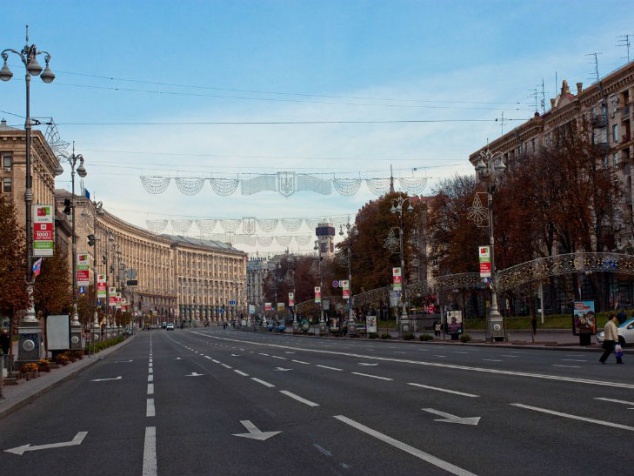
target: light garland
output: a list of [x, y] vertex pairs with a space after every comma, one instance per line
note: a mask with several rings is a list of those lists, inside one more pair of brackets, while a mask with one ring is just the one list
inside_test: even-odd
[[[389, 190], [392, 183], [396, 180], [403, 191], [413, 194], [421, 194], [426, 186], [428, 177], [377, 178], [365, 179], [324, 178], [320, 176], [286, 171], [273, 174], [265, 174], [242, 179], [241, 178], [177, 177], [173, 178], [179, 191], [186, 195], [196, 195], [202, 191], [205, 181], [209, 181], [213, 191], [220, 196], [229, 196], [235, 193], [240, 185], [242, 195], [251, 195], [265, 191], [277, 192], [288, 198], [296, 192], [312, 192], [324, 195], [330, 195], [334, 191], [344, 196], [352, 196], [359, 192], [364, 182], [369, 191], [378, 196], [385, 194]], [[153, 194], [160, 194], [165, 192], [172, 181], [172, 177], [152, 176], [140, 176], [141, 182], [147, 192]]]

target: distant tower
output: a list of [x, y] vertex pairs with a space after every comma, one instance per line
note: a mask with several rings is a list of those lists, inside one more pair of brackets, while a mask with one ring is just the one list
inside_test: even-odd
[[321, 255], [327, 259], [332, 259], [334, 256], [334, 245], [335, 229], [333, 225], [329, 223], [319, 223], [316, 229], [316, 235], [318, 240], [318, 244]]

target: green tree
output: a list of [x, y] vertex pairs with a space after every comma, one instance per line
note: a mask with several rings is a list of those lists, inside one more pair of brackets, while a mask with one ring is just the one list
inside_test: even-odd
[[4, 195], [0, 194], [0, 313], [15, 319], [17, 310], [26, 309], [28, 304], [25, 279], [26, 275], [25, 264], [25, 240], [24, 231], [19, 225], [13, 203]]
[[[473, 221], [468, 219], [469, 210], [473, 205], [477, 190], [475, 176], [461, 176], [457, 175], [452, 178], [441, 181], [434, 191], [435, 195], [431, 201], [429, 208], [427, 224], [428, 228], [427, 233], [430, 238], [430, 254], [429, 258], [437, 263], [440, 274], [452, 274], [478, 271], [478, 259], [477, 246], [488, 244], [488, 228], [479, 228]], [[485, 198], [482, 206], [487, 206]], [[480, 197], [487, 197], [484, 193]]]
[[34, 288], [34, 297], [36, 309], [42, 312], [44, 316], [70, 313], [72, 304], [72, 292], [69, 267], [66, 257], [62, 253], [60, 247], [56, 245], [52, 257], [45, 257], [42, 262], [40, 275], [36, 278]]

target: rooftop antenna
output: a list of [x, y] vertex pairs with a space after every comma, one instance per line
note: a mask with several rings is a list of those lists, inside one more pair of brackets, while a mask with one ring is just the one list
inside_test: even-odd
[[546, 97], [545, 92], [545, 87], [544, 80], [542, 77], [541, 86], [541, 113], [544, 114], [545, 112]]
[[594, 78], [595, 81], [598, 82], [600, 81], [599, 71], [598, 64], [598, 55], [603, 53], [599, 53], [596, 52], [588, 54], [585, 56], [593, 56], [595, 65]]
[[537, 89], [538, 88], [534, 88], [532, 94], [534, 102], [534, 111], [537, 112], [539, 111], [538, 102], [539, 93]]
[[626, 34], [624, 35], [617, 36], [617, 38], [620, 44], [616, 46], [622, 46], [626, 47], [627, 53], [627, 63], [631, 62], [630, 61], [630, 56], [631, 36], [633, 35]]
[[390, 194], [392, 194], [395, 192], [394, 185], [394, 179], [393, 175], [392, 164], [390, 164]]

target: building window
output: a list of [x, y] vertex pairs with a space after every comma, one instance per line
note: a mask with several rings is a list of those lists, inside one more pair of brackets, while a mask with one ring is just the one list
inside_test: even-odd
[[614, 124], [613, 127], [612, 134], [613, 132], [613, 141], [614, 143], [618, 143], [619, 142], [618, 137], [618, 124]]
[[615, 153], [613, 156], [613, 165], [614, 167], [618, 167], [619, 162], [618, 153]]
[[12, 153], [10, 152], [2, 152], [0, 154], [2, 157], [2, 166], [6, 169], [10, 169], [12, 166]]
[[6, 193], [12, 193], [12, 179], [10, 178], [4, 178], [3, 181], [3, 192]]

